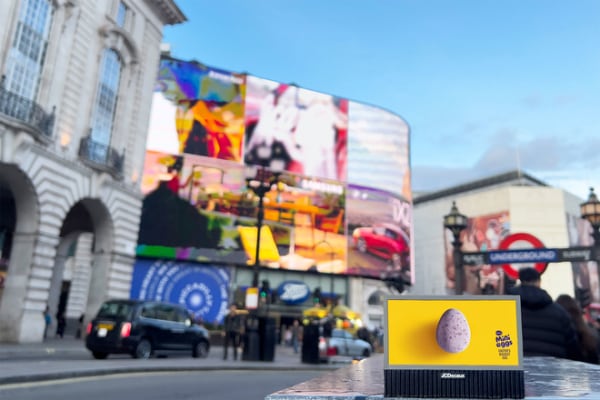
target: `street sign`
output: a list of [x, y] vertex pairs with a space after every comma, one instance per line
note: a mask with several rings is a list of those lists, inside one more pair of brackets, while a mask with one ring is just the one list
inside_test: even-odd
[[509, 250], [512, 245], [524, 243], [529, 247], [525, 249], [521, 248], [516, 249], [516, 251], [508, 253], [499, 251], [495, 256], [495, 263], [501, 264], [506, 274], [513, 279], [518, 279], [519, 268], [512, 264], [525, 263], [533, 263], [533, 267], [541, 274], [546, 270], [548, 262], [557, 261], [557, 252], [550, 249], [545, 249], [543, 243], [536, 237], [527, 233], [515, 233], [507, 236], [499, 245], [499, 250]]
[[245, 304], [246, 309], [250, 310], [257, 309], [258, 307], [258, 297], [259, 291], [258, 287], [248, 287], [246, 291]]
[[463, 265], [472, 265], [470, 266], [482, 265], [503, 264], [510, 263], [514, 264], [521, 263], [544, 262], [587, 262], [595, 259], [594, 251], [593, 247], [588, 247], [578, 246], [580, 247], [562, 248], [526, 249], [504, 250], [497, 250], [486, 252], [461, 252]]

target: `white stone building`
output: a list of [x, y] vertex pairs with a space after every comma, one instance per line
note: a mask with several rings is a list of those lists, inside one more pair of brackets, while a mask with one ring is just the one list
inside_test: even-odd
[[[163, 26], [185, 22], [186, 18], [173, 0], [2, 0], [0, 7], [0, 185], [0, 342], [34, 342], [42, 340], [45, 328], [43, 312], [47, 304], [53, 316], [63, 310], [68, 318], [75, 320], [83, 313], [91, 317], [103, 300], [110, 297], [128, 297], [138, 229], [141, 203], [139, 181], [144, 160], [148, 120], [160, 53]], [[61, 303], [61, 288], [66, 273], [71, 283], [68, 304]]]
[[[446, 269], [448, 252], [453, 249], [448, 244], [452, 235], [443, 225], [443, 216], [449, 213], [454, 200], [460, 212], [470, 218], [479, 218], [483, 221], [490, 221], [486, 216], [502, 215], [506, 216], [506, 226], [510, 234], [521, 232], [530, 234], [541, 240], [546, 248], [568, 248], [572, 246], [591, 246], [593, 242], [590, 235], [591, 229], [588, 223], [580, 218], [580, 205], [584, 200], [566, 191], [548, 186], [543, 182], [520, 171], [513, 171], [428, 194], [419, 195], [414, 198], [414, 244], [416, 284], [409, 291], [413, 294], [441, 295], [454, 294], [454, 290], [447, 285], [448, 280]], [[542, 286], [554, 299], [561, 294], [575, 295], [575, 287], [586, 287], [590, 289], [595, 301], [600, 297], [596, 262], [590, 261], [581, 265], [572, 266], [570, 262], [550, 263], [542, 276]], [[465, 275], [471, 278], [473, 284], [468, 292], [477, 295], [477, 268], [470, 269], [465, 266]], [[463, 242], [463, 251], [480, 251], [481, 249], [465, 249]], [[580, 270], [584, 280], [574, 272]]]

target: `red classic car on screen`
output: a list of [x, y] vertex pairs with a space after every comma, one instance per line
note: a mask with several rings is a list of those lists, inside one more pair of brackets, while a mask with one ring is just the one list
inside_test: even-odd
[[371, 227], [361, 227], [354, 230], [352, 235], [353, 241], [353, 246], [361, 252], [369, 252], [382, 258], [389, 261], [392, 267], [399, 269], [405, 268], [409, 268], [409, 239], [407, 234], [399, 227], [388, 223], [375, 224]]

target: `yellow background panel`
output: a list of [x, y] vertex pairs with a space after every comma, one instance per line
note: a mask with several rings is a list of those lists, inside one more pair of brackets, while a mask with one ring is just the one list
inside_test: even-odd
[[[515, 367], [519, 366], [519, 318], [516, 300], [509, 299], [501, 300], [479, 300], [389, 299], [387, 305], [387, 352], [389, 365], [431, 365], [498, 366]], [[471, 333], [470, 345], [461, 353], [450, 353], [443, 350], [436, 342], [436, 327], [443, 313], [450, 308], [455, 308], [463, 313], [469, 325]], [[513, 345], [503, 348], [497, 347], [497, 331], [501, 331], [503, 335], [509, 335]]]

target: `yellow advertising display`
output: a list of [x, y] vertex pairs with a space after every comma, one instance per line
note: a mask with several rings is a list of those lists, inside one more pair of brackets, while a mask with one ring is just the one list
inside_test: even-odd
[[521, 357], [520, 333], [519, 302], [512, 298], [486, 296], [482, 299], [465, 299], [462, 295], [460, 299], [438, 298], [399, 299], [391, 300], [387, 303], [387, 332], [388, 366], [394, 366], [519, 366]]
[[[499, 395], [504, 398], [523, 398], [522, 344], [520, 302], [518, 296], [403, 296], [387, 299], [385, 305], [385, 384], [387, 397], [402, 396], [419, 396], [479, 398], [483, 395]], [[494, 383], [489, 385], [473, 385], [482, 381]], [[473, 394], [474, 386], [478, 392]]]

